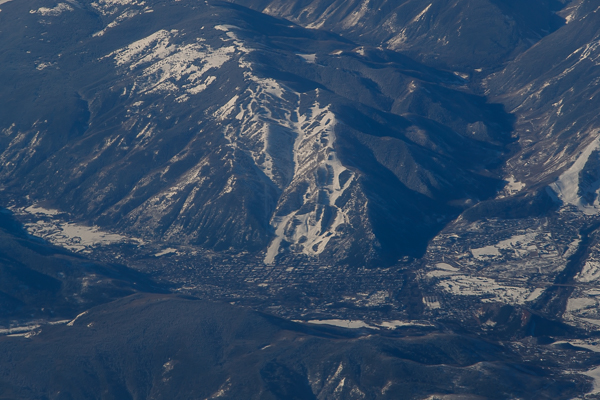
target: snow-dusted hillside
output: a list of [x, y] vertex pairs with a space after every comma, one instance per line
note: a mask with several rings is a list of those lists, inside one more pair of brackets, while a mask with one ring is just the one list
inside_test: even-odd
[[504, 61], [513, 57], [565, 23], [563, 19], [552, 12], [561, 8], [561, 3], [544, 0], [531, 0], [524, 2], [505, 0], [456, 0], [452, 1], [438, 0], [404, 0], [400, 1], [380, 0], [317, 0], [305, 1], [271, 0], [235, 0], [235, 2], [275, 16], [286, 18], [310, 29], [324, 29], [337, 32], [362, 43], [379, 46], [406, 53], [429, 64], [440, 65], [472, 74], [475, 69], [494, 69]]
[[[357, 45], [332, 34], [307, 29], [233, 5], [184, 2], [173, 4], [126, 1], [79, 4], [61, 8], [61, 13], [12, 11], [38, 29], [34, 35], [50, 40], [42, 50], [35, 41], [23, 44], [38, 60], [6, 76], [22, 86], [2, 88], [7, 100], [18, 90], [24, 102], [39, 95], [22, 85], [32, 80], [45, 87], [60, 87], [66, 100], [58, 103], [56, 93], [40, 96], [42, 106], [27, 113], [10, 113], [11, 105], [5, 104], [0, 173], [7, 195], [28, 194], [34, 202], [47, 201], [81, 219], [145, 239], [195, 245], [210, 249], [261, 252], [267, 265], [295, 256], [328, 262], [358, 265], [386, 265], [402, 257], [421, 255], [430, 236], [472, 202], [493, 195], [502, 182], [486, 169], [500, 160], [510, 133], [510, 119], [500, 108], [469, 92], [464, 80], [452, 73], [437, 70], [395, 53]], [[97, 20], [73, 36], [68, 29], [95, 15]], [[62, 107], [78, 122], [69, 127], [68, 120], [54, 118]], [[80, 41], [94, 51], [80, 52]], [[56, 45], [55, 53], [45, 50]]]

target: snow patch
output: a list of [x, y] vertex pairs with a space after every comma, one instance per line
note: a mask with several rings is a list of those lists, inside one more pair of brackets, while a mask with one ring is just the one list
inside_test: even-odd
[[41, 325], [39, 324], [31, 324], [29, 325], [23, 326], [13, 327], [6, 329], [0, 329], [0, 335], [12, 336], [23, 335], [24, 335], [33, 331], [41, 327]]
[[143, 241], [139, 239], [126, 237], [118, 234], [105, 232], [94, 226], [86, 226], [68, 222], [55, 218], [62, 213], [58, 210], [48, 209], [38, 206], [29, 206], [29, 207], [18, 209], [10, 209], [15, 213], [23, 215], [36, 216], [37, 221], [33, 222], [25, 223], [24, 226], [29, 234], [40, 237], [55, 245], [63, 247], [75, 252], [90, 252], [93, 247], [102, 246], [117, 243], [125, 243], [132, 242], [138, 244], [143, 244]]
[[600, 150], [600, 137], [598, 137], [588, 145], [570, 168], [559, 177], [558, 181], [550, 185], [551, 188], [565, 204], [570, 204], [575, 206], [582, 212], [587, 215], [594, 215], [600, 213], [600, 203], [598, 197], [599, 188], [595, 190], [595, 199], [593, 204], [587, 204], [582, 198], [580, 194], [580, 174], [584, 169], [592, 153], [596, 152]]
[[74, 326], [74, 323], [81, 317], [89, 313], [87, 312], [89, 311], [84, 311], [78, 315], [72, 320], [68, 323], [67, 322], [67, 326], [71, 326], [70, 327]]
[[473, 249], [470, 250], [473, 256], [478, 259], [482, 259], [485, 257], [494, 257], [499, 256], [501, 255], [498, 248], [495, 246], [485, 246], [485, 247]]
[[575, 276], [575, 280], [579, 282], [597, 282], [600, 278], [600, 262], [596, 261], [588, 260], [584, 265], [580, 273]]
[[45, 69], [46, 68], [50, 67], [54, 65], [54, 63], [48, 62], [49, 63], [41, 62], [43, 63], [39, 63], [36, 67], [36, 70], [40, 71]]
[[594, 307], [597, 305], [597, 301], [592, 298], [569, 298], [567, 304], [566, 311], [568, 312], [579, 311]]
[[536, 300], [545, 290], [545, 288], [536, 288], [531, 293], [525, 300], [525, 302], [530, 302]]
[[433, 326], [432, 324], [424, 322], [403, 321], [399, 320], [395, 320], [391, 321], [386, 321], [376, 325], [380, 327], [387, 329], [396, 329], [400, 327], [426, 327]]
[[[335, 150], [335, 136], [336, 116], [327, 108], [315, 103], [308, 113], [302, 115], [298, 113], [295, 128], [297, 136], [294, 146], [294, 178], [291, 187], [304, 182], [310, 186], [308, 198], [304, 201], [316, 204], [311, 211], [303, 210], [296, 210], [286, 215], [273, 217], [272, 222], [276, 237], [268, 248], [264, 263], [273, 264], [284, 240], [301, 246], [301, 251], [308, 255], [317, 255], [322, 253], [331, 239], [337, 235], [337, 228], [349, 222], [349, 217], [343, 209], [336, 205], [336, 201], [349, 189], [354, 180], [354, 174], [342, 165]], [[317, 176], [307, 182], [306, 177], [312, 173]], [[344, 181], [339, 178], [345, 172], [349, 177]], [[331, 213], [328, 218], [326, 213]]]
[[399, 49], [408, 39], [407, 35], [406, 34], [406, 28], [401, 29], [396, 35], [387, 42], [388, 46], [392, 49]]
[[593, 390], [586, 395], [589, 395], [600, 394], [600, 366], [591, 369], [582, 373], [582, 374], [587, 376], [593, 378], [594, 382]]
[[574, 240], [569, 244], [567, 249], [563, 255], [563, 259], [567, 259], [573, 255], [578, 250], [581, 240], [582, 239], [578, 238]]
[[431, 8], [432, 4], [431, 2], [427, 7], [420, 12], [417, 16], [415, 16], [411, 22], [412, 23], [414, 23], [420, 21], [430, 8]]
[[542, 232], [538, 231], [529, 232], [515, 235], [508, 239], [500, 241], [495, 244], [473, 249], [470, 250], [473, 257], [482, 260], [489, 258], [499, 257], [502, 255], [500, 250], [510, 251], [514, 253], [515, 256], [520, 257], [526, 256], [529, 252], [533, 252], [537, 251], [537, 247], [535, 243], [537, 236]]
[[190, 44], [180, 44], [176, 43], [180, 33], [176, 30], [160, 30], [145, 38], [137, 41], [104, 57], [112, 57], [117, 66], [124, 68], [124, 71], [138, 71], [134, 87], [136, 91], [142, 94], [161, 93], [175, 95], [178, 102], [184, 102], [188, 100], [190, 95], [197, 95], [205, 90], [217, 80], [216, 76], [206, 76], [207, 71], [218, 69], [231, 59], [236, 51], [236, 46], [229, 46], [214, 48], [204, 43], [203, 39], [199, 38]]
[[295, 322], [300, 322], [313, 324], [324, 325], [328, 325], [346, 328], [350, 329], [371, 328], [375, 328], [375, 327], [363, 321], [359, 320], [353, 320], [331, 319], [326, 320], [311, 320], [305, 321], [295, 320]]
[[230, 99], [226, 104], [221, 107], [214, 113], [214, 117], [218, 120], [222, 121], [226, 119], [235, 109], [240, 95], [236, 95]]
[[438, 283], [438, 285], [442, 290], [457, 296], [476, 296], [481, 297], [481, 302], [487, 303], [492, 302], [496, 302], [508, 304], [517, 304], [521, 305], [536, 299], [543, 293], [543, 290], [521, 287], [511, 286], [500, 283], [491, 278], [486, 277], [463, 275], [454, 275]]
[[32, 14], [38, 14], [44, 16], [58, 16], [64, 12], [70, 11], [74, 11], [73, 7], [65, 3], [59, 3], [59, 4], [52, 8], [50, 8], [42, 7], [36, 10], [30, 10], [31, 15]]
[[365, 48], [361, 46], [362, 47], [359, 47], [353, 50], [356, 53], [364, 57], [366, 53], [365, 50]]
[[156, 257], [160, 257], [168, 254], [172, 254], [177, 253], [177, 249], [173, 248], [169, 248], [165, 249], [160, 252], [155, 254], [154, 256]]
[[295, 54], [298, 56], [308, 63], [314, 64], [316, 60], [316, 54]]
[[53, 216], [63, 213], [59, 210], [53, 209], [47, 209], [39, 206], [33, 205], [24, 209], [25, 212], [32, 214], [37, 214], [49, 216]]
[[343, 24], [344, 28], [352, 28], [359, 24], [360, 20], [366, 15], [370, 8], [370, 0], [363, 0], [361, 4], [359, 9], [353, 12], [344, 20]]
[[446, 263], [437, 263], [436, 266], [439, 269], [447, 271], [456, 272], [460, 271], [459, 269]]
[[460, 269], [457, 268], [449, 264], [445, 263], [437, 263], [435, 266], [436, 269], [427, 272], [426, 276], [429, 278], [442, 277], [454, 275], [460, 273]]
[[514, 176], [511, 175], [511, 176], [506, 179], [507, 183], [507, 184], [504, 189], [504, 190], [509, 196], [517, 193], [524, 189], [527, 185], [523, 183], [516, 180]]
[[138, 7], [138, 8], [142, 7], [146, 4], [145, 0], [137, 1], [139, 0], [99, 0], [99, 1], [91, 3], [91, 6], [98, 11], [104, 16], [111, 15], [118, 13], [124, 7]]
[[94, 37], [99, 37], [104, 35], [108, 30], [117, 26], [122, 22], [128, 19], [130, 19], [142, 13], [138, 10], [126, 10], [114, 20], [108, 24], [105, 28], [100, 31], [97, 32], [92, 35]]
[[439, 309], [441, 308], [441, 304], [438, 298], [430, 296], [426, 296], [422, 298], [423, 305], [424, 304], [428, 309], [433, 310]]
[[213, 28], [224, 32], [228, 32], [232, 30], [230, 29], [238, 29], [238, 27], [233, 25], [217, 25]]

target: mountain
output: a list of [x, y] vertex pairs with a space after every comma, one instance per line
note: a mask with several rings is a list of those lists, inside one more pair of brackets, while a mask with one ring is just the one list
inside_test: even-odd
[[27, 234], [22, 225], [16, 221], [8, 210], [2, 209], [0, 215], [0, 326], [7, 327], [18, 326], [24, 322], [47, 320], [52, 321], [74, 317], [91, 307], [142, 291], [147, 292], [166, 292], [167, 287], [161, 288], [144, 274], [137, 273], [122, 265], [99, 263], [74, 254], [60, 247], [53, 246], [36, 237]]
[[470, 73], [477, 69], [496, 69], [504, 62], [513, 58], [539, 40], [566, 23], [556, 12], [564, 8], [566, 2], [559, 0], [537, 0], [524, 2], [511, 0], [459, 1], [434, 0], [430, 1], [410, 0], [395, 1], [379, 0], [324, 1], [236, 0], [235, 2], [271, 15], [282, 17], [309, 28], [330, 30], [362, 43], [402, 52], [430, 65], [434, 65]]
[[[291, 321], [236, 305], [165, 293], [168, 288], [122, 266], [98, 263], [30, 236], [7, 210], [0, 213], [0, 295], [3, 301], [0, 322], [0, 397], [13, 399], [56, 398], [232, 398], [288, 399], [435, 398], [460, 395], [464, 398], [502, 399], [511, 396], [568, 399], [591, 388], [590, 380], [583, 375], [565, 374], [565, 369], [591, 368], [597, 361], [595, 353], [587, 348], [527, 338], [504, 344], [466, 331], [454, 333], [445, 326], [422, 321], [385, 321], [377, 323], [337, 320]], [[543, 352], [543, 363], [531, 356]]]
[[[504, 70], [491, 76], [486, 82], [487, 91], [494, 94], [495, 100], [505, 103], [508, 110], [516, 116], [515, 133], [519, 136], [520, 150], [509, 160], [507, 168], [514, 175], [515, 180], [532, 187], [551, 184], [563, 201], [587, 210], [594, 202], [597, 167], [594, 166], [598, 120], [595, 112], [598, 102], [596, 95], [598, 88], [598, 42], [600, 35], [595, 2], [582, 2], [569, 10], [567, 17], [569, 23], [550, 37], [542, 40], [520, 56]], [[565, 187], [567, 179], [575, 187]], [[578, 174], [580, 178], [572, 179], [567, 177]], [[561, 178], [555, 183], [558, 174]]]
[[68, 1], [0, 1], [0, 204], [8, 209], [0, 212], [0, 398], [300, 398], [304, 399], [373, 398], [457, 399], [502, 398], [592, 399], [599, 395], [600, 170], [597, 105], [599, 31], [598, 4], [590, 0], [324, 1], [239, 0], [234, 2], [134, 0]]
[[[503, 168], [507, 185], [495, 198], [484, 201], [467, 210], [432, 240], [423, 261], [422, 280], [425, 292], [436, 301], [429, 304], [439, 308], [428, 312], [474, 325], [491, 324], [486, 330], [498, 330], [494, 318], [504, 312], [504, 320], [521, 318], [522, 324], [541, 317], [549, 320], [538, 333], [558, 334], [565, 329], [563, 322], [591, 333], [596, 330], [598, 300], [594, 287], [597, 277], [598, 242], [599, 238], [598, 191], [599, 187], [597, 99], [598, 17], [596, 3], [577, 0], [560, 12], [567, 24], [539, 41], [512, 61], [503, 69], [484, 78], [481, 83], [491, 101], [502, 103], [515, 118], [514, 131], [516, 142]], [[506, 304], [510, 308], [498, 309], [490, 304]]]
[[511, 396], [546, 399], [569, 399], [588, 387], [585, 379], [559, 374], [551, 368], [540, 368], [518, 361], [518, 356], [510, 348], [459, 335], [429, 332], [422, 327], [419, 335], [378, 334], [368, 328], [358, 332], [346, 329], [295, 323], [226, 305], [168, 295], [135, 295], [93, 309], [66, 325], [45, 326], [31, 337], [0, 337], [0, 396], [7, 398], [97, 398], [133, 399], [138, 398], [175, 399], [204, 398], [246, 399], [398, 399], [448, 398], [451, 393], [466, 399], [477, 398], [502, 399]]
[[13, 36], [5, 35], [3, 64], [11, 66], [3, 78], [3, 146], [1, 171], [4, 198], [43, 201], [80, 219], [151, 240], [198, 245], [211, 250], [264, 251], [267, 265], [286, 255], [306, 257], [328, 263], [376, 266], [392, 264], [401, 257], [420, 257], [430, 237], [469, 205], [493, 195], [503, 183], [497, 173], [511, 139], [512, 119], [501, 107], [470, 91], [462, 77], [424, 65], [398, 53], [359, 45], [333, 34], [307, 29], [228, 3], [100, 3], [55, 6], [54, 12], [21, 3], [6, 3], [2, 24]]

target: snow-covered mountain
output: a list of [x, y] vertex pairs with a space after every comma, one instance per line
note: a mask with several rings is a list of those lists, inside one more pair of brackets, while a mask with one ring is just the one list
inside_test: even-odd
[[507, 167], [518, 181], [534, 189], [549, 184], [563, 202], [574, 205], [588, 213], [597, 201], [598, 180], [597, 151], [597, 140], [600, 132], [597, 110], [598, 98], [600, 47], [600, 22], [595, 2], [576, 2], [561, 12], [568, 24], [550, 36], [541, 40], [500, 72], [491, 76], [485, 83], [488, 93], [494, 93], [494, 100], [505, 103], [508, 110], [516, 116], [515, 133], [519, 136], [520, 149], [508, 162]]
[[265, 0], [237, 0], [233, 2], [258, 10], [267, 14], [286, 18], [308, 28], [335, 31], [353, 40], [406, 53], [431, 65], [437, 65], [471, 74], [476, 69], [497, 69], [501, 63], [514, 57], [540, 39], [563, 25], [566, 21], [554, 12], [564, 7], [564, 1], [540, 0], [521, 1], [507, 0], [456, 0], [452, 1], [436, 0], [427, 1], [417, 0], [390, 1], [386, 0], [341, 0], [333, 1], [323, 0], [301, 1]]
[[[366, 265], [389, 264], [404, 256], [419, 257], [432, 235], [468, 205], [493, 195], [503, 183], [489, 170], [498, 167], [510, 139], [511, 117], [486, 99], [470, 92], [463, 77], [427, 66], [395, 52], [358, 45], [333, 34], [308, 29], [228, 3], [175, 3], [100, 2], [57, 5], [53, 11], [17, 3], [9, 11], [19, 17], [2, 23], [31, 26], [20, 41], [25, 64], [3, 77], [3, 143], [1, 171], [6, 196], [29, 195], [33, 201], [46, 201], [76, 217], [148, 239], [193, 244], [216, 250], [264, 251], [264, 261], [270, 265], [280, 257], [299, 255], [327, 262]], [[35, 108], [23, 106], [26, 101], [38, 104]]]
[[[360, 0], [251, 0], [221, 1], [105, 0], [0, 0], [0, 205], [13, 211], [0, 210], [0, 396], [4, 398], [86, 398], [239, 398], [281, 399], [446, 398], [594, 398], [600, 391], [597, 327], [600, 322], [600, 147], [598, 113], [600, 10], [596, 0]], [[196, 301], [191, 296], [221, 300], [223, 304]], [[189, 296], [150, 293], [170, 291]]]

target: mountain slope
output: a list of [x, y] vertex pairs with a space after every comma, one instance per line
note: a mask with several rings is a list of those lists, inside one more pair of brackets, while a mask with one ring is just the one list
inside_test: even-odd
[[268, 14], [285, 18], [312, 29], [321, 29], [339, 33], [357, 42], [404, 52], [428, 64], [472, 72], [477, 68], [495, 69], [503, 62], [519, 54], [533, 43], [564, 24], [564, 20], [554, 13], [564, 7], [564, 2], [549, 0], [539, 0], [523, 2], [510, 0], [460, 1], [437, 1], [405, 0], [401, 1], [375, 0], [327, 1], [235, 0], [240, 4]]
[[144, 275], [130, 270], [123, 266], [94, 262], [47, 243], [38, 238], [28, 235], [7, 209], [1, 209], [0, 217], [0, 324], [4, 327], [34, 320], [51, 320], [71, 318], [91, 307], [133, 294], [139, 291], [164, 291]]
[[[360, 331], [293, 323], [231, 306], [165, 295], [135, 295], [91, 310], [68, 326], [47, 326], [31, 338], [0, 337], [0, 396], [15, 398], [37, 398], [45, 393], [57, 398], [153, 398], [188, 399], [192, 398], [257, 399], [419, 399], [451, 393], [469, 398], [503, 399], [510, 396], [567, 399], [588, 386], [584, 379], [522, 364], [510, 349], [465, 336], [424, 331], [414, 336], [377, 334], [373, 331]], [[16, 367], [11, 360], [20, 360]]]
[[[28, 24], [33, 35], [25, 35], [21, 46], [39, 60], [26, 62], [5, 78], [17, 84], [4, 85], [4, 151], [0, 154], [5, 197], [29, 196], [36, 201], [45, 200], [79, 218], [150, 239], [185, 243], [218, 250], [265, 251], [265, 262], [272, 263], [286, 255], [318, 258], [325, 262], [365, 265], [391, 264], [403, 256], [419, 256], [432, 235], [471, 203], [492, 196], [501, 184], [492, 171], [501, 161], [513, 127], [510, 116], [484, 98], [470, 93], [461, 77], [426, 66], [396, 53], [362, 47], [332, 34], [310, 30], [229, 3], [99, 3], [57, 6], [60, 12], [40, 9], [25, 13], [26, 5], [8, 3], [0, 17], [5, 23]], [[23, 114], [23, 104], [7, 101], [17, 96], [38, 106]], [[37, 87], [46, 88], [53, 95], [38, 92]], [[56, 102], [55, 92], [68, 100]], [[5, 19], [14, 12], [19, 18]], [[15, 43], [4, 42], [7, 50]]]
[[574, 205], [587, 212], [593, 212], [598, 180], [596, 162], [597, 155], [598, 117], [595, 111], [598, 107], [598, 51], [600, 34], [597, 7], [594, 2], [583, 1], [575, 8], [570, 10], [568, 25], [544, 39], [520, 56], [503, 71], [492, 76], [487, 82], [488, 91], [495, 94], [496, 100], [505, 103], [508, 109], [518, 117], [515, 127], [522, 148], [508, 163], [507, 169], [517, 180], [534, 189], [552, 183], [562, 174], [554, 189], [565, 203]]

